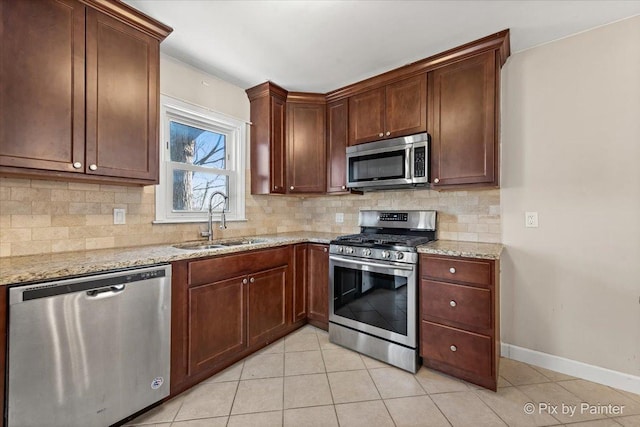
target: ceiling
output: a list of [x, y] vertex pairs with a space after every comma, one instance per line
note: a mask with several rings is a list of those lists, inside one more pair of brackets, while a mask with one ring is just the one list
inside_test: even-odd
[[628, 17], [640, 14], [640, 0], [626, 1], [394, 1], [224, 1], [202, 0], [124, 0], [130, 5], [174, 28], [174, 32], [163, 42], [161, 50], [165, 53], [245, 89], [269, 80], [289, 90], [325, 93], [507, 28], [511, 30], [511, 49], [513, 53]]

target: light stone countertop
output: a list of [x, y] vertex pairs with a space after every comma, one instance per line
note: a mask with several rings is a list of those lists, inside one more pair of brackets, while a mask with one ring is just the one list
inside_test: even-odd
[[[83, 275], [133, 267], [150, 265], [203, 257], [221, 255], [288, 245], [298, 243], [321, 243], [326, 244], [340, 234], [309, 232], [299, 232], [268, 235], [264, 235], [223, 239], [219, 241], [230, 241], [254, 239], [261, 241], [253, 244], [212, 249], [198, 250], [188, 250], [176, 248], [169, 244], [135, 247], [95, 250], [0, 258], [0, 286], [3, 285], [52, 280], [65, 277]], [[207, 244], [206, 240], [197, 242]], [[181, 241], [180, 245], [187, 243]]]
[[469, 242], [445, 240], [439, 240], [418, 246], [418, 252], [424, 254], [441, 255], [463, 257], [498, 260], [503, 249], [503, 245], [498, 243]]

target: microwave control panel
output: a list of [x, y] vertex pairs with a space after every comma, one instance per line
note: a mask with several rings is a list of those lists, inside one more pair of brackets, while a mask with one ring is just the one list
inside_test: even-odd
[[425, 177], [426, 153], [426, 147], [416, 147], [414, 150], [414, 177]]

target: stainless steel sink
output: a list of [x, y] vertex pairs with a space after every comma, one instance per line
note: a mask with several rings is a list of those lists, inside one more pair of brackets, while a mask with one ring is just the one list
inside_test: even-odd
[[266, 240], [258, 239], [244, 239], [242, 240], [228, 241], [207, 243], [205, 242], [194, 242], [190, 243], [173, 245], [173, 247], [180, 249], [189, 250], [202, 250], [217, 249], [236, 246], [249, 245], [263, 242]]
[[227, 246], [237, 246], [255, 244], [264, 242], [264, 240], [258, 239], [245, 239], [243, 240], [231, 241], [223, 242], [219, 242], [220, 245]]
[[208, 244], [196, 243], [192, 243], [190, 244], [180, 244], [174, 245], [172, 246], [179, 249], [190, 250], [204, 250], [222, 248], [223, 248], [227, 247], [219, 244]]

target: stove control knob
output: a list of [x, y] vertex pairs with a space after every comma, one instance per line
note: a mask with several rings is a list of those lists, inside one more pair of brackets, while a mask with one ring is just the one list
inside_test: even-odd
[[352, 247], [346, 247], [345, 249], [345, 253], [348, 254], [353, 254], [354, 250]]
[[363, 256], [370, 256], [371, 254], [371, 249], [367, 248], [364, 248], [362, 252]]
[[389, 258], [390, 256], [390, 252], [386, 250], [383, 250], [381, 253], [382, 258]]
[[336, 250], [337, 250], [338, 253], [343, 253], [344, 249], [344, 247], [342, 246], [338, 246]]
[[397, 252], [396, 255], [396, 259], [401, 260], [404, 258], [404, 253], [400, 252]]

